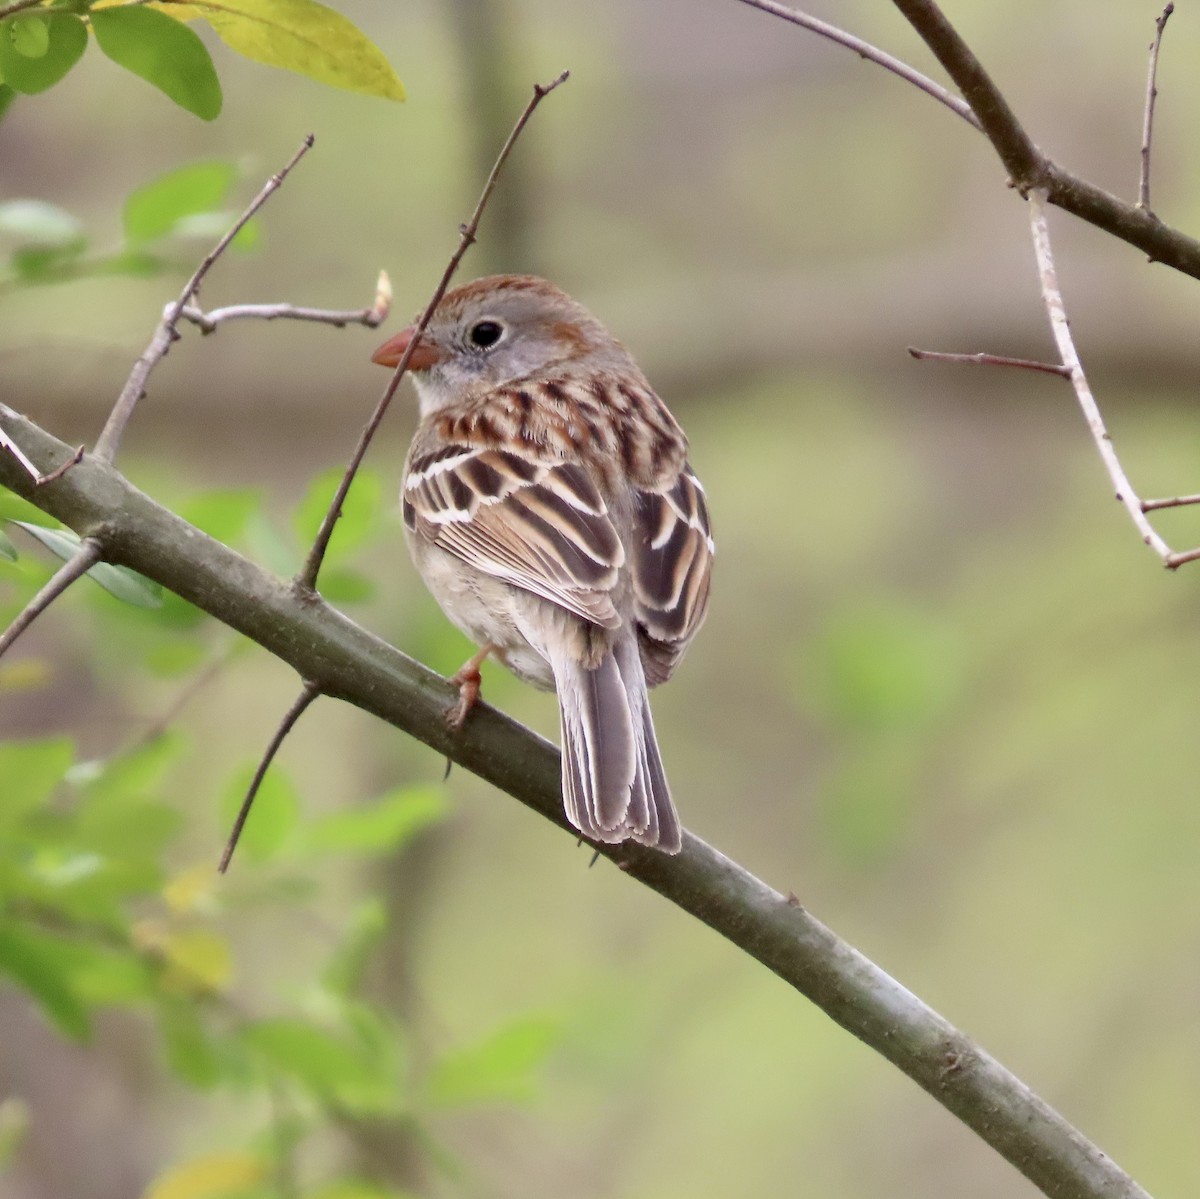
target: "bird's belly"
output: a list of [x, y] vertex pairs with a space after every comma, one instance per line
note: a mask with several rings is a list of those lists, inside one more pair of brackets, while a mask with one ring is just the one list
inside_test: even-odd
[[499, 648], [501, 659], [518, 677], [542, 689], [554, 689], [554, 680], [549, 661], [523, 636], [521, 611], [531, 603], [542, 603], [532, 595], [469, 566], [460, 559], [435, 546], [409, 541], [414, 560], [428, 588], [447, 616], [466, 636], [479, 645], [490, 643]]

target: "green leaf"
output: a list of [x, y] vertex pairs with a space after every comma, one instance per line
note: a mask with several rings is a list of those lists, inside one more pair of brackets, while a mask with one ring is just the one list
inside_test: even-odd
[[[330, 546], [331, 554], [343, 555], [362, 545], [374, 533], [382, 506], [383, 486], [379, 475], [373, 471], [359, 470], [343, 505], [341, 514], [335, 524]], [[344, 467], [334, 467], [323, 472], [314, 479], [294, 515], [294, 529], [301, 544], [307, 546], [312, 543], [344, 474]]]
[[240, 490], [218, 490], [205, 493], [191, 500], [180, 508], [179, 513], [182, 518], [216, 540], [228, 545], [236, 544], [244, 533], [251, 516], [262, 507], [263, 495], [259, 490], [244, 489]]
[[199, 213], [204, 213], [220, 207], [237, 175], [236, 166], [223, 160], [193, 164], [171, 171], [133, 191], [124, 203], [123, 222], [126, 239], [132, 245], [140, 245], [160, 238], [174, 231], [180, 222]]
[[223, 106], [221, 89], [209, 52], [199, 37], [185, 25], [156, 10], [140, 6], [124, 5], [90, 12], [92, 27], [101, 50], [112, 60], [152, 84], [185, 109], [205, 120], [214, 120]]
[[17, 278], [24, 282], [50, 282], [71, 277], [76, 273], [81, 256], [87, 244], [85, 239], [59, 246], [26, 246], [11, 254], [10, 265]]
[[224, 1072], [222, 1059], [200, 1020], [200, 1009], [194, 1003], [168, 996], [160, 1002], [157, 1015], [170, 1069], [183, 1080], [201, 1089], [211, 1088], [220, 1080]]
[[333, 86], [393, 100], [405, 99], [404, 87], [381, 51], [345, 17], [314, 0], [201, 0], [187, 7], [205, 18], [228, 47], [254, 61], [293, 71]]
[[66, 737], [38, 741], [10, 742], [0, 743], [0, 822], [13, 822], [47, 802], [70, 768], [74, 755], [74, 747]]
[[17, 561], [19, 556], [17, 551], [12, 542], [4, 532], [0, 530], [0, 557], [9, 561]]
[[962, 655], [951, 636], [930, 618], [898, 598], [889, 602], [873, 602], [844, 610], [821, 632], [810, 656], [810, 669], [805, 673], [808, 698], [832, 724], [864, 734], [919, 726], [943, 710], [957, 692]]
[[[57, 11], [34, 14], [22, 14], [0, 23], [0, 76], [9, 87], [20, 93], [35, 94], [48, 89], [64, 77], [84, 53], [88, 41], [86, 25], [77, 15]], [[19, 52], [14, 42], [14, 27], [22, 23], [22, 18], [38, 20], [44, 24], [47, 41], [45, 52], [38, 57], [28, 57]], [[20, 36], [28, 39], [27, 31]]]
[[62, 245], [76, 242], [82, 237], [82, 228], [77, 218], [60, 208], [45, 201], [30, 199], [11, 201], [0, 205], [0, 232], [30, 242], [45, 245]]
[[[138, 607], [154, 609], [162, 606], [162, 589], [160, 585], [128, 568], [99, 562], [85, 573], [102, 588], [120, 600]], [[72, 531], [64, 528], [54, 529], [22, 521], [12, 522], [24, 529], [62, 560], [66, 561], [73, 557], [80, 544], [80, 538]]]
[[48, 27], [42, 14], [28, 12], [14, 16], [8, 24], [8, 28], [14, 50], [19, 54], [28, 58], [42, 58], [49, 49], [50, 40]]
[[279, 1072], [291, 1077], [320, 1097], [333, 1097], [348, 1105], [356, 1106], [365, 1095], [378, 1092], [381, 1080], [375, 1062], [359, 1053], [350, 1045], [326, 1031], [299, 1019], [281, 1017], [257, 1021], [243, 1028], [243, 1040]]
[[64, 947], [52, 937], [9, 926], [0, 929], [0, 971], [24, 987], [38, 1003], [47, 1017], [67, 1036], [76, 1040], [85, 1040], [91, 1031], [87, 1011], [74, 993], [69, 975], [69, 953], [64, 954]]
[[411, 787], [382, 796], [359, 810], [341, 812], [316, 820], [304, 831], [302, 847], [310, 853], [345, 852], [390, 852], [412, 840], [419, 832], [444, 818], [448, 808], [442, 791], [433, 787]]
[[488, 1101], [528, 1101], [534, 1094], [533, 1071], [541, 1065], [559, 1036], [559, 1024], [550, 1018], [524, 1017], [501, 1028], [476, 1045], [447, 1055], [435, 1065], [427, 1081], [427, 1093], [431, 1102], [444, 1105], [459, 1105]]
[[[256, 861], [262, 861], [274, 855], [283, 845], [297, 823], [300, 805], [298, 794], [289, 777], [274, 763], [269, 769], [255, 798], [239, 842], [239, 851], [243, 850]], [[232, 823], [248, 791], [255, 768], [248, 766], [237, 772], [221, 802], [221, 814]]]
[[16, 97], [17, 93], [10, 87], [0, 81], [0, 118], [2, 118]]

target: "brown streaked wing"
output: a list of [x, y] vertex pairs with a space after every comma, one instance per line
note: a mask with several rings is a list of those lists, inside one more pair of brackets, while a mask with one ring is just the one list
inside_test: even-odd
[[703, 488], [687, 464], [670, 486], [658, 491], [640, 490], [635, 494], [633, 568], [634, 597], [643, 661], [648, 683], [652, 686], [668, 680], [703, 620], [707, 609], [714, 546]]
[[597, 488], [580, 466], [538, 461], [509, 450], [481, 450], [455, 444], [412, 460], [403, 493], [406, 522], [421, 536], [481, 570], [549, 600], [585, 619], [610, 628], [620, 623], [610, 595], [625, 559], [624, 550]]

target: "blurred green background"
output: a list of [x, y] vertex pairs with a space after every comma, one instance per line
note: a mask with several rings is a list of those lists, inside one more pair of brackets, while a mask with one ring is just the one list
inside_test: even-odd
[[[123, 197], [161, 172], [202, 158], [236, 160], [247, 200], [311, 129], [317, 147], [264, 212], [256, 252], [225, 257], [203, 290], [204, 304], [283, 300], [332, 308], [368, 305], [380, 267], [394, 279], [397, 329], [428, 297], [498, 145], [534, 82], [573, 72], [528, 128], [460, 279], [498, 269], [546, 274], [586, 303], [627, 343], [686, 428], [712, 504], [719, 550], [709, 623], [654, 708], [665, 760], [686, 826], [809, 908], [996, 1055], [1156, 1194], [1196, 1193], [1200, 1166], [1191, 1146], [1200, 1096], [1200, 818], [1195, 698], [1200, 676], [1199, 574], [1163, 572], [1115, 504], [1069, 389], [1054, 377], [910, 361], [906, 345], [1050, 357], [1024, 210], [983, 138], [917, 91], [846, 52], [730, 0], [618, 0], [601, 6], [533, 0], [343, 0], [339, 7], [384, 49], [410, 93], [402, 106], [339, 92], [240, 60], [213, 41], [226, 113], [208, 126], [93, 54], [45, 97], [19, 101], [0, 124], [0, 200], [39, 196], [77, 213], [97, 244], [117, 238]], [[527, 1093], [423, 1114], [417, 1141], [360, 1128], [352, 1149], [416, 1195], [673, 1198], [742, 1194], [1026, 1197], [1035, 1189], [917, 1088], [755, 964], [513, 803], [459, 770], [444, 785], [436, 755], [354, 710], [323, 700], [304, 719], [280, 756], [305, 824], [404, 784], [434, 788], [450, 816], [371, 865], [330, 858], [289, 892], [289, 865], [244, 854], [211, 899], [231, 948], [233, 1002], [270, 1016], [301, 1002], [365, 894], [384, 896], [387, 929], [368, 970], [373, 999], [404, 1019], [408, 1058], [427, 1062], [523, 1020], [546, 1033]], [[130, 431], [120, 465], [140, 487], [178, 509], [212, 488], [255, 489], [281, 529], [317, 472], [342, 464], [387, 377], [368, 362], [379, 332], [250, 321], [175, 345]], [[239, 1145], [265, 1119], [261, 1094], [224, 1086], [201, 1092], [171, 1077], [149, 1023], [129, 1008], [101, 1014], [91, 1043], [64, 1041], [22, 992], [0, 988], [0, 1094], [26, 1103], [30, 1127], [0, 1183], [4, 1199], [136, 1196], [172, 1162]], [[1200, 491], [1198, 289], [1124, 245], [1052, 212], [1060, 272], [1077, 341], [1129, 474], [1145, 496]], [[1135, 196], [1145, 67], [1157, 4], [961, 0], [946, 7], [1045, 151], [1103, 187]], [[0, 395], [68, 441], [90, 440], [202, 243], [178, 246], [179, 278], [107, 279], [16, 291], [0, 298]], [[78, 588], [24, 638], [0, 682], [0, 737], [70, 735], [84, 758], [106, 755], [167, 711], [188, 678], [148, 662], [141, 614]], [[234, 653], [176, 720], [187, 742], [158, 796], [183, 814], [171, 869], [205, 868], [222, 846], [231, 780], [254, 761], [297, 687], [288, 669], [253, 648]], [[446, 674], [467, 654], [409, 566], [391, 501], [414, 416], [406, 388], [368, 459], [382, 484], [377, 526], [344, 559], [375, 584], [351, 616]], [[1193, 134], [1200, 97], [1200, 22], [1181, 5], [1162, 51], [1152, 199], [1165, 221], [1200, 229], [1200, 162]], [[916, 37], [892, 8], [859, 0], [817, 12], [936, 75]], [[557, 731], [553, 702], [491, 668], [484, 694], [548, 735]], [[282, 572], [296, 556], [256, 517], [240, 544]], [[1166, 512], [1157, 525], [1178, 549], [1200, 542], [1200, 517]], [[211, 655], [227, 654], [228, 635], [207, 625], [189, 635]]]

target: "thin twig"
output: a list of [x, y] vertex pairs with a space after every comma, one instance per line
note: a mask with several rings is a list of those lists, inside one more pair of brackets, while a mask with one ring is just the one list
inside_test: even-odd
[[288, 734], [299, 718], [322, 692], [315, 683], [306, 681], [300, 694], [285, 714], [267, 746], [256, 770], [238, 813], [219, 863], [218, 869], [221, 874], [226, 872], [248, 817], [251, 807], [268, 769], [274, 757]]
[[1150, 181], [1151, 147], [1155, 104], [1157, 96], [1156, 76], [1160, 49], [1165, 26], [1174, 9], [1174, 3], [1170, 1], [1156, 21], [1156, 34], [1149, 48], [1148, 76], [1142, 137], [1140, 174], [1137, 207], [1148, 213], [1152, 212], [1150, 201]]
[[18, 638], [48, 606], [101, 559], [101, 544], [93, 538], [84, 537], [70, 559], [66, 560], [51, 578], [26, 605], [0, 637], [0, 657], [4, 654]]
[[569, 78], [569, 71], [564, 71], [548, 85], [534, 84], [533, 94], [506, 140], [488, 177], [471, 219], [460, 228], [460, 240], [445, 269], [438, 285], [416, 324], [414, 334], [397, 365], [382, 395], [364, 428], [343, 477], [327, 511], [303, 566], [293, 583], [302, 593], [315, 591], [318, 575], [344, 501], [374, 435], [408, 367], [411, 356], [467, 250], [475, 241], [480, 221], [503, 166], [525, 126], [542, 100]]
[[1146, 500], [1140, 501], [1143, 512], [1200, 504], [1200, 494]]
[[386, 320], [390, 313], [392, 297], [392, 287], [386, 272], [381, 271], [378, 279], [375, 300], [371, 307], [354, 310], [330, 310], [296, 306], [288, 303], [232, 305], [206, 312], [193, 305], [188, 305], [180, 310], [179, 316], [195, 325], [206, 335], [212, 333], [221, 324], [231, 320], [248, 319], [272, 320], [287, 319], [329, 324], [340, 329], [351, 324], [360, 324], [374, 329]]
[[806, 29], [855, 52], [862, 58], [873, 62], [912, 84], [950, 109], [976, 129], [982, 131], [980, 121], [967, 103], [937, 83], [902, 61], [840, 28], [771, 0], [741, 0], [742, 3]]
[[915, 359], [970, 364], [1012, 367], [1070, 377], [1070, 369], [1064, 365], [997, 355], [988, 353], [960, 353], [924, 350], [909, 346], [906, 351]]
[[1028, 197], [1032, 236], [1043, 298], [1054, 338], [1086, 422], [1114, 488], [1117, 499], [1125, 508], [1146, 545], [1152, 548], [1167, 565], [1172, 565], [1173, 552], [1147, 520], [1140, 500], [1124, 471], [1087, 380], [1071, 334], [1054, 262], [1046, 216], [1046, 189], [1037, 188], [1030, 191]]
[[287, 164], [269, 179], [244, 212], [201, 262], [174, 303], [168, 307], [158, 325], [147, 348], [137, 361], [111, 412], [94, 448], [94, 455], [106, 464], [113, 461], [125, 429], [145, 391], [149, 375], [166, 354], [178, 336], [177, 326], [184, 308], [197, 293], [204, 278], [237, 234], [280, 186], [294, 167], [314, 144], [313, 135], [309, 134]]
[[18, 444], [10, 438], [4, 430], [0, 428], [0, 448], [6, 449], [21, 465], [36, 484], [42, 486], [52, 483], [63, 476], [69, 469], [80, 461], [85, 451], [85, 446], [80, 446], [57, 467], [46, 473], [42, 473], [26, 455]]

